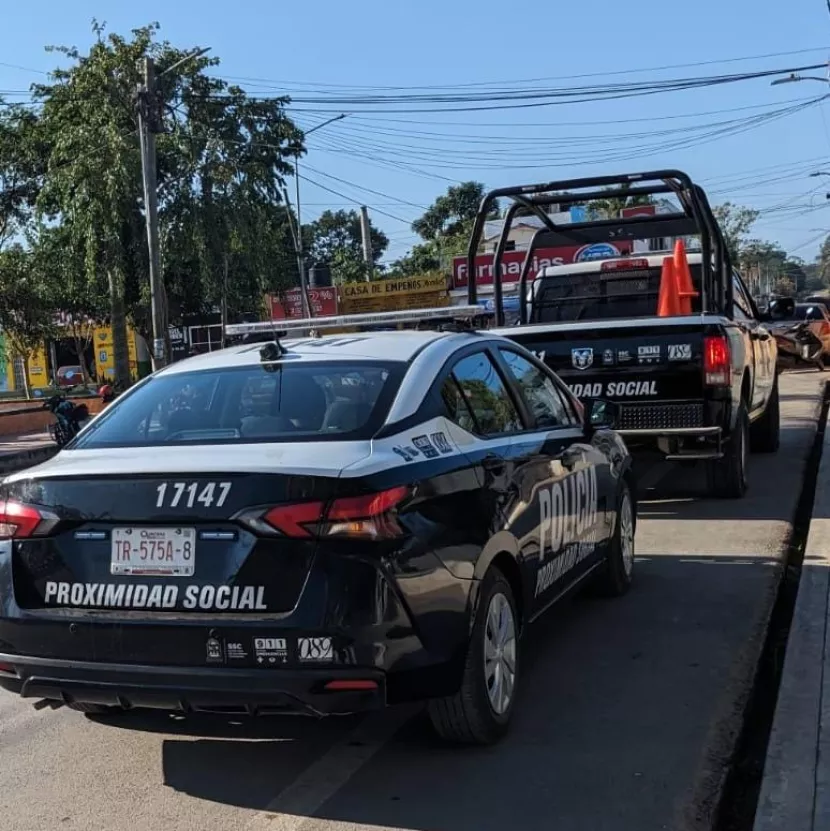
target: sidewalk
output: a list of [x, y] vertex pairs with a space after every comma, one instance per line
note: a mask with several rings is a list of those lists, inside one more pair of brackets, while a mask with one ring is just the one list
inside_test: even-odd
[[38, 464], [52, 457], [57, 451], [57, 446], [51, 438], [48, 431], [40, 431], [14, 436], [6, 436], [0, 437], [0, 476], [20, 469]]
[[786, 656], [773, 725], [768, 746], [763, 778], [753, 831], [827, 831], [830, 827], [830, 640], [827, 633], [830, 620], [830, 425], [825, 433], [812, 516], [794, 614], [787, 644]]

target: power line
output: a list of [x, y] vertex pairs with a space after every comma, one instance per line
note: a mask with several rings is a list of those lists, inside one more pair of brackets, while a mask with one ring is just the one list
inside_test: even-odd
[[477, 82], [431, 85], [397, 86], [338, 84], [285, 80], [276, 80], [238, 76], [214, 76], [218, 79], [237, 80], [250, 83], [272, 85], [280, 89], [304, 86], [315, 88], [380, 90], [447, 89], [459, 89], [492, 86], [496, 84], [526, 84], [560, 80], [571, 80], [583, 78], [606, 77], [707, 66], [798, 55], [827, 51], [827, 46], [812, 48], [721, 59], [713, 59], [704, 61], [620, 70], [608, 72], [584, 73], [560, 76], [552, 76], [496, 82]]

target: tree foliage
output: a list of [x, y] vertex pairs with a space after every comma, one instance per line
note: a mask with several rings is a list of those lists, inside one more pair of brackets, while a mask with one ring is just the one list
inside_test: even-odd
[[757, 210], [735, 205], [729, 201], [712, 209], [718, 222], [733, 264], [738, 265], [741, 261], [741, 252], [748, 239], [748, 234], [754, 225], [759, 215]]
[[[475, 217], [486, 192], [485, 186], [481, 182], [469, 181], [451, 187], [431, 205], [423, 215], [412, 223], [412, 230], [425, 240], [435, 240], [440, 237], [459, 237]], [[494, 205], [490, 213], [490, 218], [498, 218], [498, 206]]]
[[[303, 134], [284, 113], [285, 99], [252, 99], [240, 88], [208, 73], [219, 60], [192, 56], [196, 49], [181, 50], [157, 38], [157, 23], [133, 30], [128, 38], [104, 32], [104, 27], [93, 23], [94, 41], [86, 54], [75, 48], [50, 47], [70, 63], [52, 73], [49, 82], [32, 87], [35, 101], [42, 105], [39, 115], [14, 112], [0, 123], [0, 238], [4, 226], [17, 230], [34, 220], [26, 211], [35, 203], [40, 225], [59, 226], [74, 269], [79, 270], [63, 303], [74, 306], [74, 298], [96, 296], [105, 285], [114, 338], [116, 380], [127, 381], [126, 316], [143, 332], [149, 329], [148, 263], [136, 97], [144, 57], [152, 57], [157, 69], [157, 95], [151, 96], [147, 114], [157, 129], [158, 198], [163, 273], [169, 313], [175, 323], [184, 313], [205, 313], [221, 306], [234, 314], [258, 309], [264, 292], [296, 283], [297, 272], [284, 201], [284, 177], [292, 172], [292, 159], [303, 152]], [[32, 245], [51, 244], [55, 237], [38, 232]], [[17, 154], [7, 149], [17, 136], [25, 137]]]
[[[367, 273], [367, 267], [363, 255], [360, 213], [354, 210], [348, 211], [344, 210], [332, 211], [328, 210], [323, 212], [317, 220], [304, 228], [304, 239], [308, 240], [310, 253], [315, 260], [329, 264], [331, 268], [333, 282], [337, 284], [365, 280]], [[370, 219], [370, 234], [372, 246], [372, 255], [375, 266], [375, 276], [380, 276], [380, 270], [376, 267], [389, 245], [388, 237], [373, 225]]]

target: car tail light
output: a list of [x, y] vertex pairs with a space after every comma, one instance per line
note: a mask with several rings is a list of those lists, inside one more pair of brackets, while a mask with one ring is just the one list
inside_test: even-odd
[[50, 513], [26, 504], [13, 501], [0, 501], [0, 540], [22, 539], [47, 533], [57, 522], [57, 517]]
[[15, 668], [10, 664], [0, 662], [0, 672], [12, 674], [15, 674]]
[[374, 540], [396, 538], [403, 533], [397, 519], [397, 507], [410, 493], [410, 488], [402, 486], [367, 495], [337, 499], [326, 509], [325, 503], [319, 501], [276, 506], [263, 512], [246, 513], [237, 518], [257, 532], [268, 534], [277, 533], [290, 538], [337, 537]]
[[643, 269], [649, 267], [649, 259], [640, 258], [636, 259], [614, 260], [601, 263], [601, 271], [605, 272], [610, 271]]
[[827, 337], [830, 333], [830, 323], [826, 320], [822, 320], [820, 327], [820, 337]]
[[731, 356], [729, 342], [727, 336], [709, 336], [704, 338], [704, 377], [706, 385], [715, 386], [729, 386], [731, 382]]

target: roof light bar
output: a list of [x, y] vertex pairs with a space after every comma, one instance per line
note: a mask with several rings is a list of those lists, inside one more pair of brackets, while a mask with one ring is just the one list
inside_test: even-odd
[[488, 316], [488, 312], [478, 304], [467, 306], [453, 306], [385, 312], [381, 312], [298, 319], [288, 319], [232, 324], [226, 325], [225, 330], [226, 335], [233, 336], [268, 332], [281, 333], [375, 325], [393, 325], [401, 323], [415, 323], [436, 320], [470, 321], [475, 318]]

